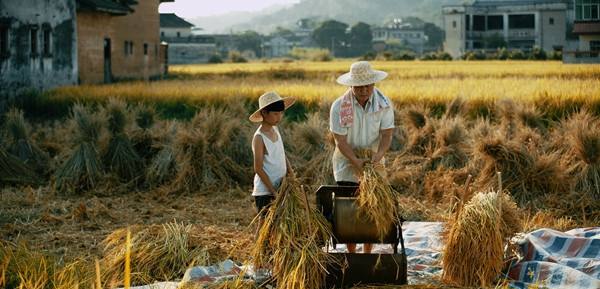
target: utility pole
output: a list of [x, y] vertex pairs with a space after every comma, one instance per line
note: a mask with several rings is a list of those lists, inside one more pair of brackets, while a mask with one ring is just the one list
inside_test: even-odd
[[332, 37], [331, 42], [331, 53], [334, 58], [335, 56], [335, 51], [334, 53], [335, 45], [335, 37]]

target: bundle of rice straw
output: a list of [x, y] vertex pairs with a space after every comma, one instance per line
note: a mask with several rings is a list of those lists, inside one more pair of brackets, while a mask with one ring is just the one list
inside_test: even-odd
[[593, 196], [596, 200], [600, 200], [600, 123], [596, 117], [583, 122], [584, 118], [572, 118], [570, 137], [566, 139], [571, 140], [567, 144], [570, 148], [570, 153], [573, 157], [574, 161], [569, 171], [575, 177], [576, 181], [575, 189], [580, 192]]
[[176, 165], [175, 158], [174, 139], [178, 129], [177, 123], [169, 123], [166, 128], [167, 132], [159, 139], [157, 147], [159, 147], [158, 152], [151, 160], [146, 170], [146, 182], [150, 187], [154, 187], [164, 183], [174, 175]]
[[462, 118], [454, 118], [452, 119], [446, 119], [440, 123], [440, 127], [436, 132], [436, 148], [431, 155], [431, 169], [434, 170], [440, 167], [451, 169], [456, 169], [464, 167], [468, 161], [468, 157], [466, 151], [467, 148], [465, 140], [466, 131], [463, 122]]
[[292, 149], [294, 155], [298, 156], [302, 163], [299, 170], [303, 179], [310, 180], [312, 185], [321, 185], [335, 182], [331, 173], [333, 169], [331, 159], [333, 155], [335, 144], [333, 137], [328, 131], [326, 121], [320, 118], [318, 113], [314, 113], [309, 115], [305, 122], [299, 123], [292, 127], [290, 136], [290, 142]]
[[[397, 204], [398, 194], [391, 186], [386, 178], [384, 168], [380, 165], [366, 162], [360, 179], [357, 199], [357, 203], [359, 210], [359, 214], [368, 218], [375, 223], [378, 233], [379, 238], [383, 240], [387, 235], [393, 224], [397, 223], [399, 219], [399, 208]], [[356, 152], [357, 157], [363, 159], [370, 159], [372, 152], [369, 150], [360, 150]]]
[[100, 263], [104, 269], [101, 276], [107, 288], [114, 288], [125, 283], [123, 274], [126, 260], [126, 246], [127, 232], [131, 232], [130, 248], [131, 280], [132, 284], [147, 284], [154, 281], [172, 280], [182, 277], [188, 267], [199, 265], [209, 265], [209, 255], [193, 236], [193, 226], [175, 222], [171, 222], [161, 225], [141, 226], [137, 225], [132, 227], [115, 230], [103, 240], [103, 256]]
[[102, 172], [102, 168], [97, 149], [97, 143], [101, 130], [103, 121], [98, 114], [92, 114], [83, 104], [76, 104], [72, 107], [70, 125], [75, 132], [75, 138], [74, 142], [76, 146], [75, 150], [57, 171], [55, 176], [56, 180], [55, 187], [58, 190], [67, 190], [72, 191], [85, 190], [93, 187], [98, 184]]
[[434, 139], [436, 128], [431, 118], [428, 117], [429, 111], [427, 108], [415, 106], [416, 107], [410, 108], [403, 113], [404, 123], [407, 129], [408, 137], [405, 153], [416, 155], [423, 155], [434, 146]]
[[457, 211], [455, 218], [449, 221], [446, 228], [447, 240], [442, 259], [443, 273], [442, 280], [450, 284], [463, 286], [488, 287], [500, 274], [503, 267], [505, 245], [510, 237], [521, 230], [521, 214], [516, 205], [509, 195], [492, 191], [487, 193], [478, 193], [461, 209]]
[[[205, 188], [242, 185], [251, 183], [251, 173], [250, 162], [252, 158], [247, 156], [241, 157], [247, 151], [251, 152], [249, 144], [251, 140], [247, 136], [248, 130], [244, 130], [245, 126], [240, 119], [229, 110], [212, 108], [201, 111], [196, 115], [189, 126], [179, 131], [175, 141], [175, 150], [177, 162], [177, 173], [172, 187], [177, 191], [195, 191]], [[240, 145], [240, 139], [247, 143]]]
[[38, 174], [43, 175], [47, 174], [49, 158], [48, 155], [39, 148], [35, 143], [31, 141], [27, 122], [25, 120], [23, 111], [13, 108], [6, 113], [5, 125], [8, 136], [8, 152], [16, 156], [27, 165], [35, 170]]
[[297, 179], [289, 176], [285, 177], [274, 202], [270, 208], [259, 230], [255, 245], [252, 250], [252, 254], [255, 268], [272, 268], [272, 272], [277, 284], [277, 288], [286, 289], [302, 289], [323, 288], [328, 263], [333, 261], [331, 255], [325, 253], [322, 247], [331, 236], [329, 225], [320, 212], [309, 206], [305, 191]]
[[534, 199], [549, 194], [558, 194], [569, 190], [569, 183], [565, 173], [566, 169], [561, 161], [560, 154], [551, 152], [543, 154], [539, 154], [536, 152], [530, 152], [523, 144], [492, 137], [479, 140], [474, 151], [474, 158], [481, 162], [482, 166], [477, 182], [477, 187], [486, 188], [491, 188], [496, 185], [495, 176], [498, 171], [503, 172], [503, 187], [510, 191], [511, 195], [516, 198], [519, 204], [524, 205], [530, 202]]
[[11, 184], [40, 184], [43, 182], [40, 178], [31, 168], [26, 165], [19, 159], [6, 151], [0, 147], [0, 185]]
[[108, 115], [108, 127], [111, 135], [108, 147], [102, 158], [107, 169], [112, 172], [122, 181], [128, 182], [138, 177], [142, 171], [143, 162], [135, 150], [129, 138], [125, 132], [125, 128], [128, 124], [128, 110], [124, 101], [113, 98], [110, 98], [105, 108]]
[[157, 152], [157, 148], [153, 146], [153, 140], [152, 129], [156, 123], [156, 112], [154, 108], [145, 104], [141, 104], [136, 107], [135, 112], [136, 116], [135, 119], [138, 129], [133, 132], [132, 139], [133, 144], [136, 151], [140, 157], [144, 160], [148, 160], [152, 158]]

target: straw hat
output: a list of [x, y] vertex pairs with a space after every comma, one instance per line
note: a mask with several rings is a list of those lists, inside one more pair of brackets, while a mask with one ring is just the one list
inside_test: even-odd
[[366, 61], [360, 61], [352, 64], [350, 68], [350, 72], [344, 74], [338, 77], [337, 80], [338, 83], [347, 86], [362, 86], [372, 84], [380, 81], [386, 78], [388, 74], [386, 72], [372, 69], [370, 63]]
[[263, 118], [260, 111], [269, 105], [282, 100], [284, 101], [285, 110], [295, 103], [295, 99], [290, 97], [283, 98], [275, 92], [267, 92], [259, 97], [259, 108], [254, 113], [250, 115], [249, 120], [253, 122], [262, 122]]

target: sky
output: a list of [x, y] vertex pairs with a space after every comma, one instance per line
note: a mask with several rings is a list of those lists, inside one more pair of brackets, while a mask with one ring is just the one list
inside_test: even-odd
[[247, 11], [252, 12], [259, 11], [274, 5], [284, 5], [297, 3], [301, 0], [218, 0], [214, 1], [202, 0], [175, 0], [175, 2], [168, 2], [162, 3], [159, 7], [160, 13], [175, 13], [179, 16], [188, 19], [196, 17], [220, 15], [231, 12], [236, 12]]

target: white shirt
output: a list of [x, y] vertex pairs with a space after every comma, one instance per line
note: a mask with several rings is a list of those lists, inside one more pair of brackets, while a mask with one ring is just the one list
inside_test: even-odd
[[[282, 138], [277, 127], [273, 127], [277, 136], [277, 141], [274, 142], [268, 137], [262, 133], [259, 127], [254, 134], [254, 136], [260, 135], [261, 136], [266, 149], [263, 161], [263, 169], [276, 190], [278, 188], [287, 172], [286, 159]], [[272, 195], [272, 194], [257, 174], [254, 175], [254, 186], [252, 196], [257, 196]], [[254, 154], [254, 146], [252, 146]]]
[[[364, 108], [358, 103], [355, 97], [352, 97], [353, 109], [353, 124], [349, 127], [342, 127], [340, 123], [340, 112], [343, 96], [338, 98], [331, 106], [330, 115], [330, 131], [335, 134], [347, 136], [347, 141], [352, 149], [371, 149], [374, 153], [378, 149], [380, 138], [380, 131], [394, 128], [394, 112], [392, 102], [386, 97], [390, 106], [381, 110], [374, 112], [368, 112], [373, 102], [373, 95], [371, 95]], [[358, 182], [353, 172], [351, 163], [339, 150], [337, 145], [332, 158], [335, 182], [345, 181], [348, 182]]]

